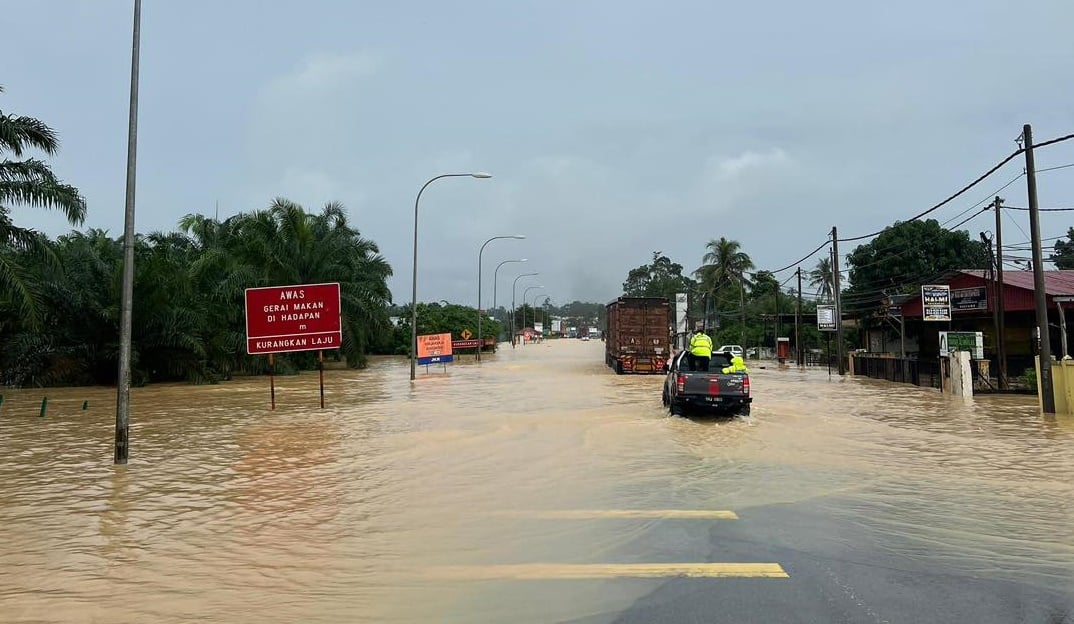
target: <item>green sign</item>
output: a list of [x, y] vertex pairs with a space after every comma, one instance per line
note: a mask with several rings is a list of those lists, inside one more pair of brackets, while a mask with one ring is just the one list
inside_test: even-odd
[[983, 336], [981, 332], [940, 332], [940, 351], [941, 355], [962, 351], [970, 352], [973, 359], [983, 359]]

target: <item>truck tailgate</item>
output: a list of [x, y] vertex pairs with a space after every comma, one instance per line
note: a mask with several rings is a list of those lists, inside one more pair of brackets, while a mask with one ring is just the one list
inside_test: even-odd
[[739, 397], [748, 396], [748, 377], [744, 375], [707, 372], [685, 372], [679, 373], [685, 377], [685, 382], [679, 395], [714, 396]]

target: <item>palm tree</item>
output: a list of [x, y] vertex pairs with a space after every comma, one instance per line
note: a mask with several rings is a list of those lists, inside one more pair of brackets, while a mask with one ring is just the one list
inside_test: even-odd
[[[84, 199], [75, 187], [65, 184], [56, 178], [47, 164], [34, 158], [21, 159], [27, 150], [36, 149], [50, 156], [55, 154], [59, 144], [55, 132], [41, 121], [30, 117], [7, 114], [0, 111], [0, 165], [0, 295], [32, 323], [36, 323], [38, 316], [38, 294], [25, 265], [18, 260], [20, 251], [55, 262], [54, 257], [45, 239], [33, 230], [16, 226], [10, 217], [11, 208], [16, 205], [61, 210], [72, 225], [81, 224], [85, 217], [86, 205]], [[10, 160], [8, 154], [20, 160]]]
[[728, 289], [738, 288], [740, 298], [740, 306], [743, 337], [745, 330], [745, 289], [749, 284], [746, 274], [755, 267], [749, 255], [741, 250], [741, 243], [722, 237], [718, 239], [711, 239], [706, 245], [707, 251], [703, 257], [703, 265], [694, 273], [700, 280], [703, 291], [715, 296]]
[[359, 231], [349, 224], [344, 207], [338, 203], [328, 203], [319, 214], [307, 213], [300, 205], [285, 199], [276, 199], [268, 209], [244, 215], [236, 225], [239, 230], [236, 252], [246, 264], [261, 267], [260, 274], [259, 286], [327, 282], [340, 282], [341, 288], [343, 339], [343, 353], [352, 365], [359, 365], [377, 333], [390, 331], [387, 308], [392, 296], [386, 282], [392, 271], [374, 242], [361, 236]]
[[834, 290], [833, 286], [834, 280], [831, 259], [827, 257], [819, 259], [816, 268], [809, 272], [810, 285], [818, 288], [817, 293], [818, 298], [830, 302], [832, 299]]

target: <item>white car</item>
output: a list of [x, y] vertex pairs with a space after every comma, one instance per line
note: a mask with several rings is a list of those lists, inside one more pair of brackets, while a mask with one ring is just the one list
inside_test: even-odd
[[718, 352], [730, 352], [733, 356], [744, 357], [744, 352], [743, 348], [739, 345], [723, 345], [714, 351]]

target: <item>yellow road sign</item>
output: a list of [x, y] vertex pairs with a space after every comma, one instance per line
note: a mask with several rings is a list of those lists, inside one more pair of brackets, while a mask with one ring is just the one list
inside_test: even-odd
[[465, 329], [460, 333], [461, 337], [465, 340], [469, 340], [473, 335], [471, 331], [467, 329]]

